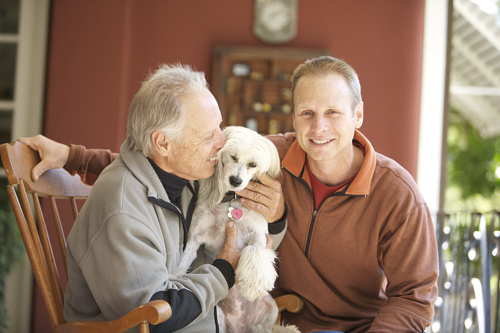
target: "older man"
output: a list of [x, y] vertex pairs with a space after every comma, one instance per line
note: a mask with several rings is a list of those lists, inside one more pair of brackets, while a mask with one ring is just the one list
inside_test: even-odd
[[[219, 127], [222, 119], [216, 100], [208, 89], [204, 75], [186, 66], [171, 66], [165, 65], [152, 74], [143, 84], [131, 103], [127, 121], [127, 136], [116, 159], [100, 174], [68, 237], [68, 284], [65, 296], [64, 314], [67, 321], [88, 320], [110, 320], [120, 317], [141, 304], [160, 299], [168, 301], [172, 308], [172, 317], [166, 322], [153, 328], [153, 331], [170, 332], [217, 332], [215, 305], [225, 297], [234, 283], [234, 273], [240, 254], [235, 242], [236, 229], [232, 222], [228, 223], [225, 245], [215, 261], [206, 263], [201, 250], [193, 269], [188, 273], [174, 278], [170, 275], [178, 265], [189, 227], [190, 218], [197, 193], [189, 181], [206, 178], [212, 175], [216, 161], [216, 154], [226, 140]], [[283, 215], [283, 199], [280, 205], [268, 207], [270, 215]], [[43, 137], [23, 140], [38, 149], [37, 140], [45, 141]], [[54, 166], [66, 164], [63, 157]], [[68, 153], [67, 146], [56, 146]], [[279, 199], [280, 188], [275, 189]], [[114, 156], [108, 155], [110, 161]]]

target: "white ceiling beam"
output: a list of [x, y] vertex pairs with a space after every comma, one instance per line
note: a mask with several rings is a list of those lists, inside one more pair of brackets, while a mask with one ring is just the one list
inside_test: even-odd
[[495, 111], [490, 110], [479, 115], [475, 112], [480, 108], [484, 108], [484, 110], [491, 108], [485, 102], [471, 96], [463, 95], [454, 95], [451, 99], [451, 104], [461, 110], [461, 115], [477, 129], [482, 137], [486, 138], [496, 136], [500, 134], [500, 122], [494, 120], [499, 118], [499, 115], [495, 113]]
[[480, 32], [500, 53], [500, 27], [496, 24], [495, 19], [492, 15], [486, 15], [481, 11], [477, 5], [473, 3], [469, 0], [454, 0], [454, 8]]
[[[481, 75], [491, 82], [491, 86], [500, 87], [500, 78], [491, 71], [491, 68], [486, 65], [485, 62], [466, 45], [458, 35], [454, 35], [452, 39], [452, 47], [457, 51], [472, 64], [474, 65]], [[452, 69], [454, 66], [452, 60]], [[452, 76], [453, 79], [453, 73]]]
[[[462, 115], [466, 119], [478, 130], [483, 137], [488, 137], [500, 134], [500, 122], [496, 121], [495, 120], [500, 118], [498, 106], [491, 100], [496, 96], [485, 95], [463, 94], [453, 94], [450, 87], [450, 104], [456, 108]], [[467, 80], [463, 77], [456, 73], [453, 73], [454, 77], [455, 87], [464, 87]]]
[[462, 86], [452, 85], [454, 86], [450, 86], [450, 93], [454, 95], [470, 95], [491, 96], [500, 96], [500, 88], [498, 87], [490, 87], [468, 86]]

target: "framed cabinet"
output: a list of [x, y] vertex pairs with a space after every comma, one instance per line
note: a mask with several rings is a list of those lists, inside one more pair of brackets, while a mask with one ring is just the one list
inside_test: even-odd
[[219, 104], [223, 119], [223, 126], [235, 125], [248, 127], [263, 135], [281, 133], [293, 131], [291, 101], [291, 87], [290, 78], [295, 68], [307, 59], [330, 54], [324, 50], [266, 47], [229, 47], [219, 46], [214, 49], [212, 79], [212, 91]]

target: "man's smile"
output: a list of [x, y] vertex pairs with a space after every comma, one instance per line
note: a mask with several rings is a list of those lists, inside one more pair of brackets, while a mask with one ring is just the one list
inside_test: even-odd
[[315, 140], [311, 139], [312, 142], [316, 144], [325, 144], [330, 142], [334, 140]]

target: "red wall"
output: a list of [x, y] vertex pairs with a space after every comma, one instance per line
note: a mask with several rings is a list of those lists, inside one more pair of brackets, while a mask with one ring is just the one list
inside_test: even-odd
[[[117, 151], [124, 139], [128, 106], [148, 71], [156, 69], [159, 63], [183, 62], [207, 73], [209, 83], [211, 78], [212, 48], [216, 45], [267, 45], [252, 35], [253, 0], [189, 0], [177, 1], [155, 0], [94, 0], [90, 1], [52, 0], [48, 63], [44, 135], [64, 143], [79, 143], [90, 147], [107, 148]], [[365, 120], [362, 130], [372, 142], [376, 150], [394, 158], [416, 176], [423, 33], [424, 0], [306, 0], [300, 0], [298, 8], [298, 30], [296, 38], [281, 46], [324, 49], [330, 50], [332, 55], [345, 60], [355, 68], [360, 77], [365, 108]], [[34, 332], [50, 332], [42, 304], [37, 300], [34, 315]]]

